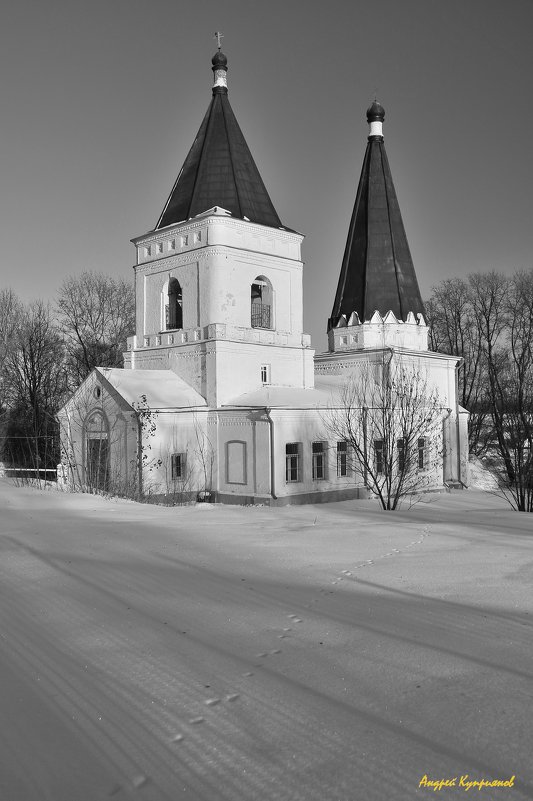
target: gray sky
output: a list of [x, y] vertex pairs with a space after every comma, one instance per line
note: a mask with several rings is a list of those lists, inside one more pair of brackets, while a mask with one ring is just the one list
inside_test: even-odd
[[376, 0], [372, 2], [297, 0], [150, 0], [14, 0], [4, 9], [0, 32], [1, 164], [0, 222], [3, 248], [0, 287], [11, 286], [24, 300], [53, 299], [63, 279], [89, 268], [118, 277], [131, 277], [134, 252], [129, 240], [153, 228], [210, 102], [215, 29], [224, 32], [223, 49], [228, 57], [230, 101], [282, 222], [304, 234], [305, 327], [319, 353], [326, 348], [325, 329], [332, 305], [367, 137], [366, 109], [376, 94], [386, 111], [384, 139], [423, 297], [443, 278], [494, 269], [510, 272], [533, 267], [532, 160], [533, 105], [531, 100], [533, 0]]

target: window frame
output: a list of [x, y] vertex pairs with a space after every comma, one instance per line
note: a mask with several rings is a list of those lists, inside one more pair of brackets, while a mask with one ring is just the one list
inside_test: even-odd
[[[302, 442], [290, 442], [285, 444], [285, 479], [286, 483], [298, 483], [302, 481]], [[291, 453], [289, 448], [295, 448]]]
[[427, 453], [428, 441], [427, 437], [419, 437], [417, 441], [417, 467], [418, 471], [427, 471], [428, 469], [427, 461], [428, 461]]
[[401, 437], [396, 440], [397, 458], [397, 467], [399, 473], [405, 473], [408, 467], [409, 456], [407, 448], [407, 437]]
[[314, 481], [321, 481], [327, 479], [327, 442], [321, 441], [314, 441], [312, 444], [312, 477]]
[[[187, 456], [186, 452], [175, 452], [170, 455], [171, 467], [171, 481], [181, 481], [186, 478], [187, 468]], [[177, 468], [179, 464], [179, 471]]]
[[385, 475], [385, 441], [382, 439], [377, 439], [373, 441], [375, 470], [377, 475]]
[[[348, 440], [343, 440], [341, 441], [337, 441], [337, 448], [336, 452], [337, 460], [337, 478], [344, 478], [351, 475], [349, 460], [349, 454], [350, 444]], [[344, 444], [345, 448], [338, 448]]]

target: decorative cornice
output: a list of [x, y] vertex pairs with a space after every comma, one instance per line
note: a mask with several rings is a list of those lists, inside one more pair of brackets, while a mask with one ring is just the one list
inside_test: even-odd
[[242, 416], [227, 416], [222, 410], [218, 412], [218, 421], [221, 426], [234, 426], [249, 427], [254, 425], [256, 421], [245, 416], [248, 412], [244, 410]]
[[268, 226], [231, 216], [224, 216], [217, 214], [207, 216], [198, 216], [159, 229], [155, 229], [130, 240], [136, 246], [160, 240], [168, 236], [169, 238], [175, 233], [179, 233], [195, 230], [202, 227], [224, 224], [254, 232], [263, 231], [265, 235], [300, 242], [305, 238], [303, 234], [288, 229]]
[[143, 244], [151, 242], [159, 241], [167, 237], [171, 238], [174, 233], [180, 233], [184, 231], [195, 230], [204, 227], [210, 218], [204, 218], [200, 219], [192, 218], [178, 223], [175, 223], [159, 229], [154, 229], [140, 236], [132, 238], [130, 241], [135, 245]]
[[406, 356], [441, 361], [454, 362], [458, 363], [462, 361], [462, 357], [444, 354], [428, 350], [423, 351], [410, 349], [397, 346], [390, 347], [368, 348], [358, 351], [343, 351], [329, 352], [315, 355], [314, 358], [315, 367], [321, 370], [329, 363], [335, 362], [335, 369], [341, 366], [339, 362], [347, 362], [351, 359], [353, 362], [366, 360], [370, 363], [375, 363], [375, 359], [369, 359], [369, 355], [375, 355], [385, 353], [389, 353], [391, 357], [398, 356]]
[[185, 251], [181, 253], [172, 253], [137, 263], [132, 267], [138, 272], [162, 272], [168, 269], [172, 269], [171, 264], [177, 267], [206, 260], [211, 257], [226, 256], [229, 252], [246, 254], [246, 262], [251, 264], [250, 254], [255, 255], [257, 263], [264, 264], [265, 259], [274, 259], [291, 264], [303, 266], [302, 260], [285, 255], [254, 250], [227, 244], [229, 245], [204, 245], [198, 248]]

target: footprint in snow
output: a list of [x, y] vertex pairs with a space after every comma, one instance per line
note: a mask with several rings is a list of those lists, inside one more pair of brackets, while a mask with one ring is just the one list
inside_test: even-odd
[[133, 778], [132, 782], [134, 789], [138, 789], [142, 787], [147, 784], [148, 780], [149, 780], [147, 776], [141, 775], [140, 775]]

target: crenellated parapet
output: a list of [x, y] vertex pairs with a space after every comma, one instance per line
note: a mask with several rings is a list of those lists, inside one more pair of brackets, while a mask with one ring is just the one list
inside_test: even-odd
[[329, 352], [340, 352], [354, 350], [361, 350], [388, 347], [424, 351], [428, 350], [428, 327], [421, 312], [416, 315], [411, 312], [407, 314], [405, 321], [398, 319], [390, 309], [383, 317], [376, 309], [370, 320], [361, 323], [357, 313], [353, 312], [348, 319], [343, 313], [336, 323], [328, 332], [328, 346]]

